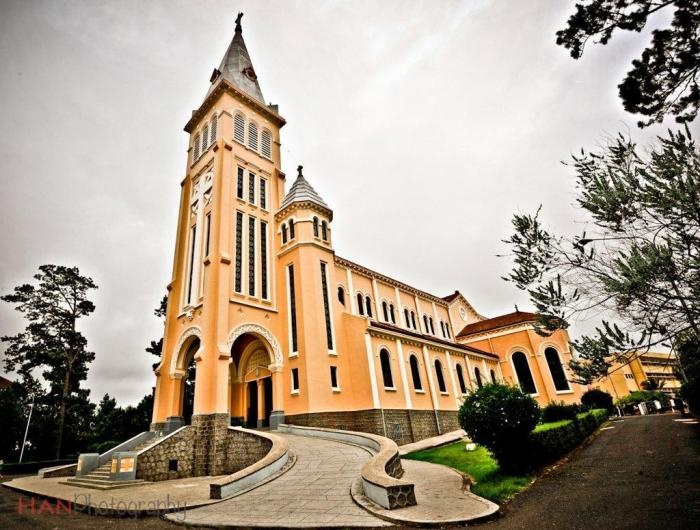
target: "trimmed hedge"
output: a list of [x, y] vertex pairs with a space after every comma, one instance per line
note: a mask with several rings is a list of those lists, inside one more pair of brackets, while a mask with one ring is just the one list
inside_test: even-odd
[[578, 446], [583, 440], [594, 432], [608, 417], [608, 412], [604, 409], [595, 409], [587, 413], [579, 415], [560, 427], [529, 433], [527, 451], [532, 468], [548, 464], [560, 458]]
[[574, 420], [579, 412], [582, 412], [578, 404], [567, 405], [562, 402], [552, 402], [545, 407], [542, 411], [542, 423], [550, 423], [565, 420]]

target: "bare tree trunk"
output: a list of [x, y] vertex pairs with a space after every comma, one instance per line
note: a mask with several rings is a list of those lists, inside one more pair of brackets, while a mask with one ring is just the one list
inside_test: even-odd
[[66, 369], [61, 399], [59, 414], [59, 418], [56, 448], [55, 459], [60, 459], [62, 448], [67, 403], [70, 387], [70, 370]]

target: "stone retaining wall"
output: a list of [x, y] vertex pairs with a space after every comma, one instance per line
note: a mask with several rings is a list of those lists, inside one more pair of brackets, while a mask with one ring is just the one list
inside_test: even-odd
[[[154, 482], [172, 479], [188, 478], [193, 476], [194, 460], [194, 446], [195, 430], [189, 426], [183, 428], [164, 439], [154, 446], [140, 454], [137, 459], [137, 471], [136, 478]], [[170, 460], [175, 460], [177, 464], [177, 471], [172, 471], [170, 464]]]
[[228, 475], [239, 471], [262, 459], [271, 449], [272, 441], [266, 438], [252, 433], [228, 428], [228, 414], [194, 415], [191, 425], [174, 432], [155, 445], [139, 454], [137, 466], [137, 478], [149, 481], [159, 481], [200, 476]]
[[370, 409], [366, 410], [329, 412], [290, 415], [285, 416], [285, 423], [290, 424], [304, 426], [365, 432], [387, 437], [393, 440], [399, 445], [411, 443], [459, 429], [457, 411], [437, 411], [437, 419], [440, 425], [440, 433], [437, 428], [435, 410], [385, 409]]

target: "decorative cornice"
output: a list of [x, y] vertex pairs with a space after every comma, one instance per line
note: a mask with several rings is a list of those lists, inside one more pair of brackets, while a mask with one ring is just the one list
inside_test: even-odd
[[275, 215], [275, 219], [279, 221], [286, 215], [294, 211], [302, 209], [310, 209], [328, 217], [329, 221], [333, 220], [333, 211], [318, 204], [312, 201], [301, 201], [299, 202], [294, 202], [279, 210]]
[[374, 278], [395, 287], [397, 287], [417, 296], [422, 297], [443, 307], [448, 308], [449, 304], [441, 298], [398, 281], [346, 259], [335, 255], [335, 262], [336, 264], [350, 269], [371, 279]]
[[198, 109], [194, 111], [184, 128], [186, 132], [191, 133], [195, 126], [210, 109], [221, 94], [228, 92], [269, 119], [276, 125], [280, 127], [284, 126], [286, 122], [284, 118], [265, 105], [249, 96], [244, 92], [239, 90], [224, 78], [222, 77], [217, 84], [207, 96]]
[[494, 354], [489, 354], [485, 352], [482, 354], [475, 351], [468, 351], [464, 349], [463, 345], [458, 344], [451, 346], [448, 344], [434, 342], [429, 339], [421, 339], [404, 334], [399, 331], [394, 331], [381, 328], [374, 328], [370, 326], [366, 331], [372, 336], [392, 340], [399, 339], [404, 343], [413, 345], [417, 347], [425, 347], [438, 352], [448, 351], [460, 356], [469, 356], [492, 361], [498, 360], [498, 356]]

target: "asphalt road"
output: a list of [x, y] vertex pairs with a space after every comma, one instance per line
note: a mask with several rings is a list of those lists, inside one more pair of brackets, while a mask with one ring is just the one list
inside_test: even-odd
[[591, 443], [575, 452], [569, 459], [538, 480], [504, 507], [504, 516], [494, 521], [479, 526], [485, 530], [508, 529], [661, 529], [666, 530], [699, 528], [700, 524], [700, 424], [686, 424], [676, 421], [679, 415], [658, 415], [660, 416], [627, 417], [609, 424], [612, 428], [601, 431]]

